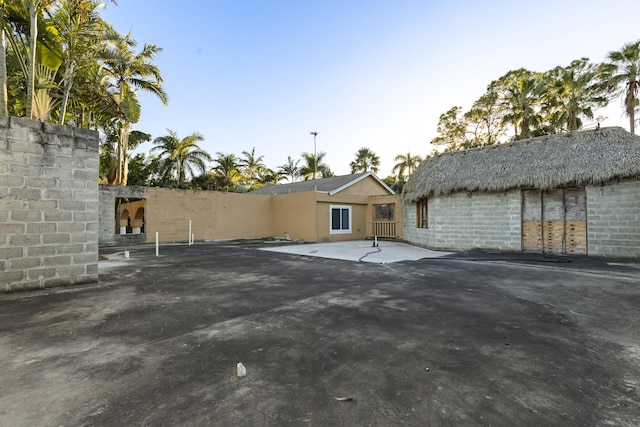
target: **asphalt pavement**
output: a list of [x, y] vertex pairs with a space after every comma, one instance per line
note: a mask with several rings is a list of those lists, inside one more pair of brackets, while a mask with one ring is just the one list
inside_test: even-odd
[[[303, 253], [273, 252], [274, 244], [257, 241], [162, 246], [157, 257], [153, 245], [101, 249], [100, 284], [0, 295], [0, 426], [155, 425], [234, 426], [457, 426], [474, 425], [570, 426], [601, 425], [637, 426], [640, 414], [640, 274], [639, 261], [474, 252], [438, 254], [412, 259], [374, 259], [372, 255], [393, 253], [393, 244], [357, 260], [352, 253], [347, 260], [314, 256], [312, 246], [296, 244]], [[246, 376], [237, 376], [237, 363], [246, 367]], [[362, 243], [361, 252], [373, 252]]]

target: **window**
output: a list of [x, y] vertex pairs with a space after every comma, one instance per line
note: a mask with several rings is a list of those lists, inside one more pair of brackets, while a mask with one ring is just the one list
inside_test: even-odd
[[351, 206], [344, 206], [330, 205], [330, 234], [347, 234], [351, 233]]
[[416, 228], [428, 228], [428, 198], [423, 198], [418, 200], [416, 204]]
[[390, 204], [373, 204], [373, 221], [395, 221], [395, 202]]

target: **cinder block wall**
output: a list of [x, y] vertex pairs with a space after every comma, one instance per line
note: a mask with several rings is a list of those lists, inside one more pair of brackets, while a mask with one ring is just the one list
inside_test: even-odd
[[466, 250], [478, 248], [511, 251], [521, 251], [521, 206], [519, 189], [500, 193], [460, 192], [444, 196], [435, 196], [428, 199], [428, 229], [416, 228], [416, 204], [404, 204], [404, 218], [403, 235], [405, 240], [418, 245], [436, 249]]
[[592, 255], [626, 257], [640, 257], [640, 179], [635, 178], [618, 182], [613, 182], [598, 186], [586, 186], [587, 200], [587, 213], [588, 253]]
[[98, 132], [89, 130], [67, 127], [12, 117], [0, 116], [0, 292], [93, 282], [98, 281]]

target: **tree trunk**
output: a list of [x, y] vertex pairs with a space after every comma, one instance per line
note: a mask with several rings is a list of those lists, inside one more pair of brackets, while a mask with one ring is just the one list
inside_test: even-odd
[[37, 32], [37, 0], [31, 0], [29, 8], [30, 18], [30, 35], [29, 42], [30, 46], [27, 82], [26, 116], [26, 117], [30, 119], [32, 118], [32, 112], [33, 100], [35, 89], [35, 70], [36, 54]]
[[73, 80], [75, 75], [75, 71], [73, 65], [69, 64], [65, 70], [64, 77], [63, 100], [62, 98], [60, 117], [60, 124], [64, 125], [65, 121], [66, 111], [67, 106], [69, 97], [69, 94], [73, 84]]
[[8, 106], [7, 83], [7, 78], [6, 55], [6, 46], [5, 33], [4, 29], [0, 29], [0, 115], [8, 116]]

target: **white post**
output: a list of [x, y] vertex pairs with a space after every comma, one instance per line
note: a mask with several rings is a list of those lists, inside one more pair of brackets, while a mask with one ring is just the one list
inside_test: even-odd
[[160, 256], [159, 255], [159, 238], [157, 230], [155, 234], [156, 242], [156, 257]]
[[191, 236], [191, 245], [195, 244], [194, 243], [194, 239], [195, 241], [194, 237], [194, 233], [192, 233]]
[[192, 220], [189, 220], [189, 233], [188, 238], [189, 246], [192, 245]]

